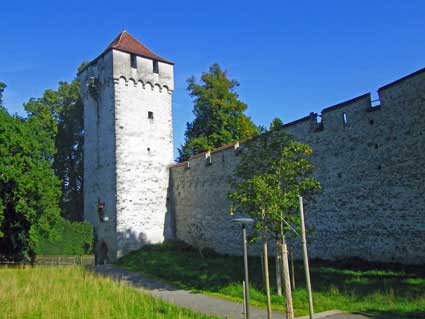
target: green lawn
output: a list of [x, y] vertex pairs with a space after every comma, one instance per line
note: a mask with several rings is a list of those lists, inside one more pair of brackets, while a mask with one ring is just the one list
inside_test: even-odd
[[44, 267], [40, 266], [33, 268], [0, 268], [0, 318], [41, 318], [45, 319], [88, 318], [92, 319], [107, 318], [125, 318], [160, 319], [164, 318], [181, 319], [185, 318], [200, 319], [213, 318], [198, 314], [168, 304], [141, 293], [130, 287], [96, 275], [80, 267]]
[[[312, 263], [311, 272], [315, 308], [316, 312], [337, 309], [353, 312], [360, 311], [374, 314], [379, 318], [391, 319], [396, 318], [425, 318], [425, 278], [412, 271], [392, 271], [379, 269], [351, 270], [339, 267], [332, 267], [323, 263]], [[212, 255], [202, 259], [197, 252], [180, 244], [167, 243], [160, 245], [148, 246], [119, 260], [118, 265], [133, 271], [137, 271], [166, 281], [183, 288], [215, 295], [240, 301], [242, 297], [242, 290], [241, 283], [243, 279], [242, 257], [216, 256]], [[262, 289], [261, 261], [257, 258], [250, 258], [251, 301], [254, 305], [265, 306], [265, 295]], [[302, 264], [296, 263], [296, 288], [293, 293], [295, 312], [297, 316], [306, 315], [308, 311], [307, 301]], [[277, 296], [274, 290], [272, 300], [274, 309], [283, 310], [284, 301], [282, 297]], [[269, 262], [272, 266], [271, 274], [274, 274], [273, 262]]]

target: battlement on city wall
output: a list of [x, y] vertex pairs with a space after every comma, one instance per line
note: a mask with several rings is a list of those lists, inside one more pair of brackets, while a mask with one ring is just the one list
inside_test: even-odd
[[[310, 253], [312, 258], [333, 259], [357, 257], [373, 261], [415, 264], [425, 263], [425, 225], [423, 221], [425, 214], [424, 184], [425, 140], [423, 133], [425, 126], [425, 68], [378, 89], [379, 101], [371, 101], [371, 94], [367, 93], [336, 105], [324, 108], [320, 114], [313, 113], [296, 121], [286, 124], [284, 128], [298, 140], [311, 146], [314, 152], [312, 160], [316, 167], [316, 177], [321, 183], [323, 190], [312, 202], [306, 203], [307, 224], [316, 230], [310, 235]], [[173, 205], [172, 212], [176, 237], [194, 245], [205, 245], [227, 254], [241, 254], [238, 228], [232, 224], [227, 196], [229, 189], [228, 181], [239, 161], [239, 149], [244, 144], [234, 143], [210, 152], [202, 153], [185, 162], [172, 165], [170, 191]]]

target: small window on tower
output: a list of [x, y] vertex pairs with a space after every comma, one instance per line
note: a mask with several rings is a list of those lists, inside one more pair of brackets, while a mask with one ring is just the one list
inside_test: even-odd
[[133, 68], [137, 68], [137, 56], [135, 54], [131, 54], [130, 56], [131, 62], [131, 67]]
[[154, 115], [153, 112], [149, 111], [148, 112], [148, 119], [154, 119]]
[[153, 73], [159, 73], [159, 67], [158, 62], [157, 60], [153, 60]]

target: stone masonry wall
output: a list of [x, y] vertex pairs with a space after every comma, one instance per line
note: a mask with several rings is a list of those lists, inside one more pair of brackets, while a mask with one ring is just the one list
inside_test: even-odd
[[[315, 174], [324, 189], [312, 202], [306, 203], [306, 225], [315, 229], [309, 236], [309, 255], [313, 258], [319, 258], [332, 260], [350, 257], [358, 257], [372, 261], [412, 264], [425, 264], [425, 256], [425, 68], [378, 90], [380, 105], [372, 107], [370, 93], [323, 110], [320, 122], [316, 113], [284, 126], [298, 140], [311, 146], [314, 152], [312, 160], [317, 169]], [[187, 162], [174, 165], [171, 169], [171, 191], [169, 196], [173, 202], [173, 218], [175, 236], [191, 244], [211, 247], [222, 253], [241, 254], [240, 228], [232, 224], [226, 195], [229, 189], [227, 180], [238, 163], [237, 144], [208, 153], [198, 155]], [[300, 258], [298, 242], [292, 242], [296, 255]]]

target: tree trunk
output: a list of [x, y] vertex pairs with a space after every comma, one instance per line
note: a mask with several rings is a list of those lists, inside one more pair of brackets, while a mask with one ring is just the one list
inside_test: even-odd
[[282, 264], [284, 283], [285, 290], [286, 306], [286, 315], [287, 319], [294, 319], [293, 305], [292, 300], [291, 284], [290, 280], [289, 271], [288, 254], [287, 245], [285, 239], [283, 238], [281, 243], [282, 259]]
[[265, 276], [264, 258], [264, 254], [262, 253], [260, 254], [261, 266], [261, 271], [263, 283], [265, 284], [266, 281]]
[[270, 289], [269, 273], [268, 260], [268, 253], [267, 236], [265, 233], [263, 236], [263, 252], [264, 258], [263, 256], [264, 264], [265, 285], [266, 286], [267, 306], [267, 318], [270, 319], [272, 318], [271, 302]]
[[294, 260], [294, 256], [293, 249], [291, 249], [290, 252], [291, 269], [291, 276], [292, 290], [295, 290], [296, 286], [295, 281], [295, 273]]
[[282, 279], [281, 260], [281, 256], [280, 245], [279, 241], [276, 241], [276, 251], [275, 256], [276, 278], [276, 282], [277, 292], [278, 296], [282, 296]]

